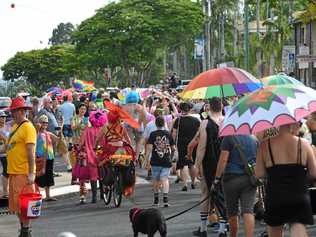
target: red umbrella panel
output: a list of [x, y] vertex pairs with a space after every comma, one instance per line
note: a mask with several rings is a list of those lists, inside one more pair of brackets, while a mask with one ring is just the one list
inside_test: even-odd
[[182, 98], [193, 99], [202, 99], [209, 98], [217, 96], [219, 97], [234, 96], [254, 91], [262, 87], [262, 83], [251, 74], [239, 68], [234, 68], [227, 67], [223, 68], [218, 68], [209, 70], [202, 73], [195, 77], [184, 90], [181, 94]]

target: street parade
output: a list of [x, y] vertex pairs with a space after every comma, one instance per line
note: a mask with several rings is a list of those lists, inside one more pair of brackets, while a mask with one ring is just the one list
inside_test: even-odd
[[[0, 186], [0, 237], [90, 237], [165, 236], [270, 237], [301, 237], [316, 236], [316, 76], [314, 55], [316, 35], [316, 2], [301, 0], [278, 1], [214, 0], [193, 1], [189, 0], [123, 0], [85, 3], [78, 0], [78, 12], [73, 12], [82, 18], [75, 23], [60, 23], [46, 43], [41, 39], [37, 46], [17, 47], [10, 43], [13, 32], [4, 27], [3, 48], [12, 47], [12, 51], [0, 56]], [[21, 21], [24, 13], [42, 14], [57, 17], [41, 5], [36, 6], [36, 0], [6, 1], [0, 4], [0, 23], [10, 19], [12, 13]], [[50, 9], [63, 14], [58, 0]], [[41, 24], [49, 24], [48, 16]]]

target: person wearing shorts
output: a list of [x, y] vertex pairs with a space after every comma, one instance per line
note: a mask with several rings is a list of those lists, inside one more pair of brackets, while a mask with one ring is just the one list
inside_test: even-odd
[[32, 108], [25, 104], [24, 98], [20, 97], [12, 99], [11, 107], [9, 107], [14, 123], [11, 132], [7, 141], [7, 156], [9, 180], [9, 209], [11, 213], [17, 214], [21, 227], [20, 237], [31, 237], [30, 220], [24, 217], [20, 213], [20, 204], [19, 197], [22, 192], [27, 192], [34, 191], [35, 169], [35, 159], [36, 135], [36, 131], [32, 123], [26, 119], [26, 110]]
[[221, 146], [221, 152], [212, 189], [217, 190], [216, 186], [218, 185], [222, 176], [222, 182], [227, 212], [228, 220], [230, 227], [230, 237], [237, 237], [238, 233], [238, 221], [239, 211], [240, 209], [244, 220], [245, 237], [252, 237], [254, 233], [254, 229], [255, 221], [253, 212], [254, 208], [256, 192], [256, 187], [251, 184], [249, 176], [246, 171], [242, 156], [246, 159], [249, 165], [254, 165], [256, 160], [257, 147], [258, 141], [254, 136], [248, 135], [238, 135], [234, 136], [228, 136], [223, 138]]
[[[75, 115], [76, 109], [74, 104], [70, 102], [70, 98], [71, 99], [69, 95], [65, 95], [63, 99], [63, 104], [58, 107], [58, 112], [62, 115], [63, 121], [63, 126], [62, 128], [63, 134], [65, 138], [70, 151], [73, 150], [72, 149], [72, 139], [73, 133], [71, 125], [72, 123], [73, 118]], [[70, 156], [70, 152], [69, 152], [68, 151], [65, 155], [65, 159], [67, 163], [67, 168], [68, 172], [72, 172], [72, 168], [69, 156]]]
[[153, 184], [154, 196], [154, 206], [159, 206], [159, 190], [162, 185], [163, 199], [163, 206], [168, 208], [169, 204], [168, 202], [169, 184], [169, 179], [170, 169], [172, 165], [172, 159], [175, 148], [175, 144], [170, 132], [165, 130], [165, 122], [163, 116], [158, 116], [155, 121], [157, 129], [156, 131], [151, 132], [148, 141], [146, 145], [146, 158], [148, 161], [150, 156], [150, 162], [152, 169]]

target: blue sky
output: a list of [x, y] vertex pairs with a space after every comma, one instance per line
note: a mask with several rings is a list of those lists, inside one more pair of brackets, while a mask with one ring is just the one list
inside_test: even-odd
[[[95, 10], [107, 4], [110, 0], [14, 0], [0, 0], [0, 66], [6, 63], [8, 59], [14, 56], [17, 51], [28, 51], [34, 49], [44, 48], [48, 46], [48, 39], [51, 37], [53, 29], [61, 22], [70, 22], [74, 24], [78, 24], [82, 21], [94, 14]], [[15, 4], [15, 8], [11, 8], [11, 4]]]

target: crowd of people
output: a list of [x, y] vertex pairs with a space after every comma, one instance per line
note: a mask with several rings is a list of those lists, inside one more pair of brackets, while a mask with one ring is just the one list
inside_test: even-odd
[[[40, 187], [45, 189], [45, 201], [57, 201], [50, 193], [50, 189], [54, 184], [54, 160], [57, 156], [63, 158], [68, 171], [73, 173], [71, 183], [80, 185], [80, 204], [86, 203], [86, 182], [91, 182], [92, 204], [97, 202], [97, 183], [100, 178], [98, 150], [103, 148], [102, 155], [108, 157], [119, 152], [133, 154], [135, 162], [143, 163], [148, 172], [148, 179], [153, 181], [153, 205], [159, 207], [161, 200], [158, 193], [162, 193], [162, 206], [169, 207], [169, 177], [172, 171], [177, 177], [176, 183], [182, 182], [181, 192], [188, 192], [199, 184], [202, 202], [200, 213], [200, 227], [192, 233], [196, 236], [207, 236], [208, 221], [212, 219], [212, 227], [216, 230], [216, 223], [222, 218], [227, 218], [230, 228], [230, 237], [237, 237], [240, 215], [244, 220], [245, 237], [254, 237], [254, 206], [258, 196], [257, 187], [250, 181], [246, 166], [259, 178], [265, 180], [265, 219], [269, 236], [282, 236], [284, 224], [290, 224], [291, 236], [308, 236], [304, 225], [313, 224], [311, 205], [307, 191], [310, 178], [316, 178], [316, 166], [314, 150], [316, 143], [316, 116], [312, 115], [303, 123], [280, 126], [273, 135], [265, 133], [256, 135], [242, 135], [219, 137], [219, 127], [224, 118], [225, 107], [230, 106], [236, 101], [235, 97], [225, 99], [214, 97], [208, 100], [182, 101], [172, 89], [157, 93], [154, 89], [149, 96], [142, 98], [133, 86], [123, 102], [113, 93], [109, 94], [103, 89], [99, 89], [95, 97], [90, 94], [73, 93], [61, 96], [46, 96], [42, 98], [31, 97], [32, 107], [27, 105], [22, 97], [13, 98], [9, 108], [11, 121], [6, 121], [8, 114], [4, 111], [0, 111], [0, 158], [3, 169], [2, 181], [3, 187], [3, 197], [8, 197], [10, 211], [17, 213], [21, 224], [20, 237], [31, 236], [30, 221], [19, 215], [19, 195], [25, 187], [34, 188], [28, 184], [36, 183]], [[226, 217], [216, 215], [216, 206], [210, 195], [210, 191], [223, 192], [225, 199]], [[101, 198], [103, 189], [100, 181]], [[140, 159], [143, 153], [145, 160]]]

